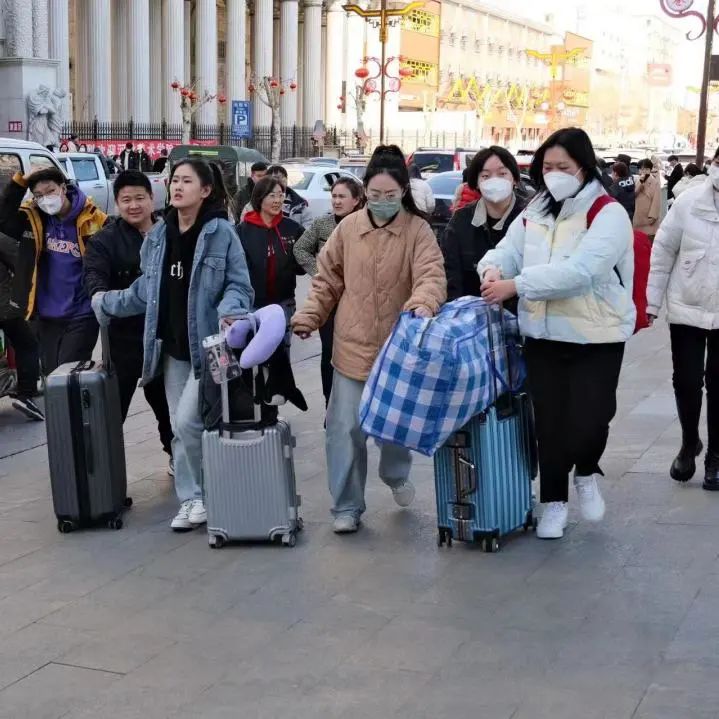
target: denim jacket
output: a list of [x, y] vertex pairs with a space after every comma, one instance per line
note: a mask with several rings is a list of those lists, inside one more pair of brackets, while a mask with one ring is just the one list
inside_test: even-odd
[[[244, 314], [251, 309], [254, 299], [244, 252], [233, 225], [225, 219], [212, 218], [202, 229], [196, 245], [190, 281], [188, 301], [188, 326], [191, 360], [195, 376], [199, 378], [201, 365], [202, 341], [205, 337], [218, 333], [219, 319]], [[145, 313], [144, 344], [144, 358], [141, 385], [145, 384], [161, 372], [162, 339], [157, 338], [161, 279], [166, 251], [166, 224], [162, 220], [149, 233], [142, 246], [140, 254], [142, 275], [127, 289], [107, 292], [102, 299], [102, 309], [108, 316], [123, 317]]]

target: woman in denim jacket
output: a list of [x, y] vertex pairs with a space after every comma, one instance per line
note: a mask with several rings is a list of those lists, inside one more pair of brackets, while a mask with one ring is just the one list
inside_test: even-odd
[[141, 250], [142, 275], [126, 290], [95, 294], [91, 301], [100, 322], [105, 324], [109, 318], [145, 314], [143, 385], [159, 374], [163, 375], [174, 435], [173, 450], [176, 491], [182, 506], [170, 525], [175, 530], [189, 530], [207, 522], [202, 492], [202, 438], [203, 426], [198, 407], [199, 379], [203, 338], [217, 332], [219, 321], [248, 312], [253, 305], [253, 293], [244, 253], [234, 227], [227, 219], [227, 196], [219, 168], [196, 157], [178, 162], [171, 172], [169, 188], [171, 207], [165, 218], [149, 232]]

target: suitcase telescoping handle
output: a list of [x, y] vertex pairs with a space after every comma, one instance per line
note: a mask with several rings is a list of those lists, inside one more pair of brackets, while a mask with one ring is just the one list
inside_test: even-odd
[[101, 354], [103, 366], [109, 375], [114, 374], [115, 369], [112, 360], [110, 349], [109, 329], [107, 325], [101, 325], [100, 328]]
[[[230, 423], [229, 391], [228, 386], [228, 380], [225, 372], [221, 370], [221, 398], [222, 422], [225, 426]], [[259, 367], [252, 367], [252, 385], [251, 389], [254, 414], [254, 424], [260, 424], [262, 416], [261, 411], [261, 406], [255, 402], [255, 398], [257, 379]], [[248, 319], [253, 335], [257, 333], [257, 325], [255, 317], [251, 314], [235, 318], [236, 319]], [[220, 329], [220, 334], [224, 336], [225, 330], [221, 322]]]
[[505, 356], [509, 385], [507, 389], [511, 390], [512, 378], [511, 354], [508, 348], [506, 338], [506, 326], [503, 303], [495, 305], [487, 305], [489, 314], [488, 321], [488, 335], [490, 350], [490, 356], [492, 380], [492, 384], [494, 391], [494, 397], [493, 402], [496, 403], [500, 395], [498, 384], [498, 380], [501, 380], [496, 361], [496, 348], [494, 343], [493, 314], [497, 316], [497, 323], [500, 329], [500, 335]]

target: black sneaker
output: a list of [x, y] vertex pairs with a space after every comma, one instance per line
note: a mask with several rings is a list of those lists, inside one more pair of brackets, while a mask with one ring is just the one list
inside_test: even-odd
[[12, 405], [14, 408], [23, 414], [28, 418], [35, 421], [44, 421], [45, 419], [43, 412], [40, 409], [31, 399], [19, 397], [13, 400]]

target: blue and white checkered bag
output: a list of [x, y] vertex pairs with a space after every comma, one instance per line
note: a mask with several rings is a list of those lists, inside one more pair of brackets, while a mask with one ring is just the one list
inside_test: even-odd
[[437, 316], [431, 319], [418, 318], [411, 313], [402, 313], [376, 360], [364, 389], [359, 412], [362, 429], [368, 435], [382, 442], [403, 446], [429, 456], [433, 455], [453, 433], [494, 402], [498, 393], [518, 389], [524, 378], [524, 367], [519, 350], [520, 338], [516, 318], [507, 312], [488, 305], [480, 298], [464, 297], [445, 305]]

